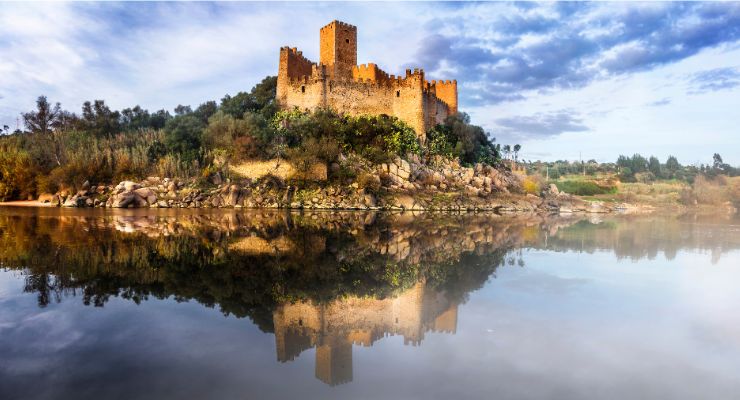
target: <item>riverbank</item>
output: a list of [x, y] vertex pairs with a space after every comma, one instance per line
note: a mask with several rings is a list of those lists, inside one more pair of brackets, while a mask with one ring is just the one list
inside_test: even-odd
[[56, 195], [39, 200], [0, 202], [0, 207], [87, 208], [116, 209], [268, 209], [334, 211], [433, 211], [560, 214], [581, 213], [597, 214], [616, 213], [636, 214], [655, 212], [656, 208], [649, 205], [618, 202], [585, 201], [579, 197], [565, 194], [536, 196], [530, 195], [512, 195], [500, 196], [494, 199], [472, 199], [461, 196], [443, 196], [431, 193], [416, 194], [398, 193], [377, 197], [363, 193], [357, 194], [345, 193], [339, 188], [304, 190], [287, 187], [282, 196], [276, 191], [258, 189], [252, 192], [231, 185], [215, 190], [193, 190], [181, 197], [156, 200], [148, 188], [138, 188], [120, 193], [110, 201], [111, 197], [77, 194], [66, 198]]
[[454, 161], [439, 158], [423, 164], [418, 158], [411, 157], [407, 160], [396, 158], [390, 162], [377, 165], [369, 165], [361, 160], [345, 159], [345, 167], [352, 167], [344, 172], [339, 164], [309, 165], [310, 177], [295, 171], [291, 174], [280, 174], [286, 163], [247, 163], [223, 168], [231, 172], [226, 175], [215, 172], [201, 178], [184, 180], [175, 178], [148, 177], [138, 182], [124, 181], [117, 184], [91, 184], [85, 181], [77, 190], [65, 189], [53, 194], [42, 194], [37, 201], [0, 203], [6, 206], [48, 206], [86, 208], [222, 208], [314, 210], [443, 211], [468, 212], [484, 211], [501, 213], [648, 213], [656, 211], [681, 213], [690, 207], [675, 203], [639, 201], [626, 201], [622, 198], [600, 199], [593, 196], [577, 196], [560, 191], [555, 184], [549, 184], [535, 194], [524, 192], [521, 177], [507, 168], [478, 164], [467, 168]]

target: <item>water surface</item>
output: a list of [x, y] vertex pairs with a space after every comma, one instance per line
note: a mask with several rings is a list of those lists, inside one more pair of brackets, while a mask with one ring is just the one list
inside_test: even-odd
[[734, 217], [566, 217], [344, 213], [285, 213], [188, 210], [120, 211], [0, 208], [0, 399], [66, 399], [299, 398], [404, 399], [471, 398], [536, 399], [732, 399], [740, 392], [740, 290], [740, 222]]

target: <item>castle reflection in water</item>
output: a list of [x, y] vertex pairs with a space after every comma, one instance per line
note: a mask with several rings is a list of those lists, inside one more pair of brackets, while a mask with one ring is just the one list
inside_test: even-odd
[[407, 345], [420, 345], [428, 332], [457, 333], [458, 307], [466, 301], [468, 294], [483, 286], [501, 264], [514, 264], [521, 248], [585, 252], [607, 249], [620, 258], [650, 258], [662, 251], [669, 260], [678, 250], [689, 248], [711, 252], [714, 261], [726, 251], [740, 248], [740, 237], [732, 232], [720, 236], [706, 224], [683, 224], [680, 218], [663, 219], [657, 224], [648, 217], [595, 217], [519, 215], [510, 217], [481, 214], [456, 215], [345, 213], [307, 213], [182, 210], [137, 211], [63, 210], [13, 210], [0, 208], [0, 268], [20, 271], [25, 281], [24, 291], [36, 294], [39, 307], [80, 296], [84, 304], [103, 307], [113, 296], [137, 302], [155, 299], [193, 300], [239, 318], [250, 318], [263, 332], [274, 333], [277, 361], [290, 362], [307, 350], [315, 348], [315, 377], [328, 385], [339, 385], [353, 380], [353, 346], [370, 346], [386, 336], [399, 335]]
[[447, 299], [444, 293], [428, 288], [424, 282], [420, 282], [396, 297], [384, 299], [362, 298], [352, 298], [337, 300], [325, 305], [306, 302], [279, 305], [273, 316], [277, 357], [280, 362], [292, 361], [305, 350], [316, 347], [315, 373], [317, 378], [331, 386], [352, 381], [352, 345], [372, 346], [374, 342], [389, 335], [403, 335], [405, 345], [420, 345], [426, 332], [440, 332], [452, 334], [456, 333], [458, 304]]

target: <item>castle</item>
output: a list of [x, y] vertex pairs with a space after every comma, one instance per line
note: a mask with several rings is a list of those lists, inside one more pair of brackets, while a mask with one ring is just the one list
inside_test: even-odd
[[336, 20], [320, 29], [320, 59], [318, 64], [306, 59], [296, 48], [281, 47], [277, 87], [277, 102], [282, 109], [296, 108], [303, 110], [310, 110], [320, 107], [331, 108], [339, 112], [353, 115], [364, 114], [385, 114], [397, 117], [412, 127], [423, 142], [429, 129], [457, 111], [457, 81], [427, 81], [424, 77], [424, 71], [419, 69], [407, 69], [404, 77], [387, 74], [375, 64], [357, 65], [357, 27]]

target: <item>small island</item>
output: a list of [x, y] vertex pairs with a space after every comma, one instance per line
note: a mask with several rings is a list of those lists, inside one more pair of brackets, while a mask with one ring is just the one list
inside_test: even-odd
[[[522, 146], [500, 144], [458, 108], [457, 80], [427, 81], [422, 69], [406, 70], [405, 76], [390, 75], [374, 64], [357, 65], [357, 27], [336, 20], [320, 29], [320, 61], [314, 64], [295, 48], [280, 48], [278, 76], [268, 76], [249, 91], [223, 97], [220, 102], [208, 101], [195, 108], [178, 104], [173, 115], [165, 110], [151, 112], [138, 106], [114, 112], [101, 100], [85, 102], [78, 116], [39, 96], [36, 109], [23, 114], [25, 130], [0, 137], [0, 201], [30, 200], [32, 205], [114, 208], [249, 208], [447, 211], [539, 212], [574, 212], [649, 211], [656, 207], [673, 209], [704, 205], [734, 210], [740, 188], [738, 169], [724, 163], [717, 153], [712, 166], [684, 167], [672, 156], [663, 165], [655, 157], [623, 156], [614, 164], [524, 161], [517, 156]], [[654, 187], [655, 180], [667, 182]]]

